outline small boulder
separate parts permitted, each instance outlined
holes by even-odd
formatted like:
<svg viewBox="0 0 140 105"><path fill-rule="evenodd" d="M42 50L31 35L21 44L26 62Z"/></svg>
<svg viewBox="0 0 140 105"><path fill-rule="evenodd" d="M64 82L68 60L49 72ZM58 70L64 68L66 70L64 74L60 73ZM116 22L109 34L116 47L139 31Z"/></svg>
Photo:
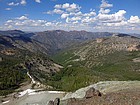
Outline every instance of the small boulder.
<svg viewBox="0 0 140 105"><path fill-rule="evenodd" d="M102 96L102 95L99 90L96 90L96 89L92 87L91 89L90 87L90 89L86 91L85 98L88 99L86 98L91 98L95 96Z"/></svg>
<svg viewBox="0 0 140 105"><path fill-rule="evenodd" d="M58 98L57 97L54 101L54 105L60 105L60 99Z"/></svg>

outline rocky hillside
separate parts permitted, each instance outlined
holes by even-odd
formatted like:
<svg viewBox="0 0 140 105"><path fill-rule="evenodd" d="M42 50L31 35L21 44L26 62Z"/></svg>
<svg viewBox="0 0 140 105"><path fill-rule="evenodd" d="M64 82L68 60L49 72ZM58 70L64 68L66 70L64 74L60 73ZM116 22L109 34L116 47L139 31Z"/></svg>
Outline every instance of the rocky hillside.
<svg viewBox="0 0 140 105"><path fill-rule="evenodd" d="M98 59L106 55L112 54L116 52L125 51L139 51L140 49L140 39L134 37L128 36L122 36L116 35L114 36L113 36L109 38L97 38L96 40L88 42L78 46L78 49L76 46L74 53L74 55L81 57L78 59L74 59L77 60L82 61L86 60L87 61L85 65L86 66L90 68L94 66L95 65L101 65L102 67L103 63L102 64L103 60L103 59L100 60Z"/></svg>
<svg viewBox="0 0 140 105"><path fill-rule="evenodd" d="M103 63L102 63L104 59L101 58L107 55L110 55L116 53L117 51L119 55L119 52L130 52L139 51L140 49L140 39L135 37L129 36L124 36L120 34L118 35L113 35L112 37L106 38L97 38L96 40L88 41L84 43L79 44L79 45L74 47L70 50L67 51L74 55L68 58L64 61L62 62L66 63L73 62L78 62L78 61L82 62L87 61L84 65L87 67L91 68L91 67L99 65L103 66ZM67 56L69 53L65 52L64 54Z"/></svg>
<svg viewBox="0 0 140 105"><path fill-rule="evenodd" d="M86 86L99 81L104 80L140 80L140 66L139 68L140 62L139 63L140 53L140 46L139 48L140 43L140 39L138 38L127 35L120 34L116 35L116 34L111 37L105 38L98 38L95 40L85 42L78 45L68 50L63 51L53 56L53 59L57 62L61 64L65 67L65 70L58 74L55 78L60 76L59 81L61 83L60 89L61 88L62 88L68 91L77 89L81 87ZM62 87L61 86L63 86L64 83L66 87L68 88L66 88ZM67 82L69 81L73 81L71 83ZM57 81L53 81L54 83L56 82L57 84Z"/></svg>
<svg viewBox="0 0 140 105"><path fill-rule="evenodd" d="M45 83L47 78L59 71L60 71L60 66L56 64L46 56L47 52L47 48L46 50L40 43L33 40L29 38L22 36L8 36L0 35L0 95L5 95L12 92L17 88L19 87L21 83L25 82L30 80L27 74L27 72L29 72L35 80L41 82L41 83Z"/></svg>

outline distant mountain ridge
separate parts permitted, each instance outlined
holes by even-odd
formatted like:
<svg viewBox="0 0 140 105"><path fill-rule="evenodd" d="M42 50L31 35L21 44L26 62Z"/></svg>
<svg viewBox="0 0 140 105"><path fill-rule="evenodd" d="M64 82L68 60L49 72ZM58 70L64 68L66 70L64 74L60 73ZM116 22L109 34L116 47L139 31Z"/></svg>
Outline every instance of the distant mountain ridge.
<svg viewBox="0 0 140 105"><path fill-rule="evenodd" d="M103 33L95 33L83 31L68 31L58 30L55 30L51 31L47 31L35 33L34 37L33 35L32 38L33 39L34 39L45 44L46 45L50 45L51 50L50 48L50 50L52 53L69 47L73 45L78 44L87 40L90 40L102 37L107 37L112 35L112 33L105 32Z"/></svg>
<svg viewBox="0 0 140 105"><path fill-rule="evenodd" d="M56 30L40 32L24 32L20 30L9 30L7 31L0 31L0 35L7 36L9 36L13 38L14 39L19 39L17 40L21 39L25 41L30 40L31 42L31 40L35 42L40 44L41 45L46 49L48 50L47 54L52 54L58 52L60 50L64 50L62 49L68 48L73 45L75 45L85 41L93 40L97 38L109 37L113 35L113 34L121 36L131 36L127 34L114 33L104 32L95 32L79 31L72 31ZM37 46L36 48L38 48Z"/></svg>
<svg viewBox="0 0 140 105"><path fill-rule="evenodd" d="M48 53L50 54L55 53L60 50L67 48L75 44L88 40L90 40L102 37L107 37L112 35L112 33L104 32L98 32L92 33L94 32L80 31L70 31L56 30L40 32L29 32L31 33L27 32L24 32L20 30L9 30L7 31L0 31L0 35L13 37L15 40L15 38L22 39L33 40L39 43L47 49L48 49L48 50L47 54Z"/></svg>
<svg viewBox="0 0 140 105"><path fill-rule="evenodd" d="M34 35L34 33L24 32L20 30L8 30L6 31L0 31L1 36L2 35L9 36L13 37L11 36L19 36L30 37Z"/></svg>
<svg viewBox="0 0 140 105"><path fill-rule="evenodd" d="M14 47L17 48L31 51L32 52L37 52L35 53L39 52L42 52L46 54L47 54L47 48L42 45L41 43L34 40L28 37L20 36L10 36L0 35L0 45L3 49L12 47L13 49Z"/></svg>

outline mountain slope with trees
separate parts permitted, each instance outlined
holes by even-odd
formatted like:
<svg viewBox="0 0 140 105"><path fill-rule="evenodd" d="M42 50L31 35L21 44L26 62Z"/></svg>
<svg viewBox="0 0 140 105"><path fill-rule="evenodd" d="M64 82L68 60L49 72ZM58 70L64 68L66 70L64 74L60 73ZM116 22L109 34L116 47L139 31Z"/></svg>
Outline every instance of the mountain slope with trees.
<svg viewBox="0 0 140 105"><path fill-rule="evenodd" d="M95 83L99 81L114 80L125 80L123 81L132 80L140 80L140 66L139 68L140 63L139 58L140 60L140 46L139 48L140 43L140 39L135 37L123 35L118 34L120 35L113 35L112 37L106 38L99 38L95 40L85 42L73 47L70 49L60 52L57 54L53 56L53 60L59 63L65 67L64 69L53 77L52 84L57 84L56 87L59 87L59 85L62 90L66 90L68 91L73 90L73 91L84 86L86 86ZM55 78L59 78L59 81L57 80Z"/></svg>

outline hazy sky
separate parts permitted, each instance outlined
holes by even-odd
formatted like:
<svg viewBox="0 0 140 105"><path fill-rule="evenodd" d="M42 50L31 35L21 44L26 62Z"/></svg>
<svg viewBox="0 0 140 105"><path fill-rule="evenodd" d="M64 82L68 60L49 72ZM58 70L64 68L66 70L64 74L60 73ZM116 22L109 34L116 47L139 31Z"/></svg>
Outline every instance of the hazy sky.
<svg viewBox="0 0 140 105"><path fill-rule="evenodd" d="M37 31L54 30L58 29L65 30L77 30L96 31L105 31L131 33L140 33L140 0L107 0L109 1L103 0L0 0L0 30L21 29L19 30L30 31Z"/></svg>

